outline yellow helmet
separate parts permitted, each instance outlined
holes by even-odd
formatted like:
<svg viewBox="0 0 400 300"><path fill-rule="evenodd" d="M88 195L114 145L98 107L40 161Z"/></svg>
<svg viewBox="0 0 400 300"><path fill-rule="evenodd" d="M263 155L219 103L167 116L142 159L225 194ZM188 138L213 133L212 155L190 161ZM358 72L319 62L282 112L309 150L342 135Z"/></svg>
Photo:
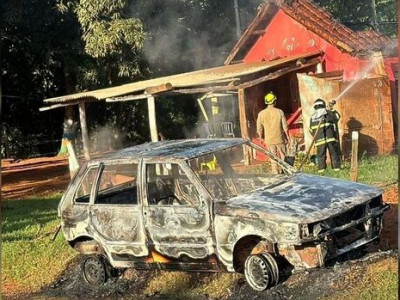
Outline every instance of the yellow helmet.
<svg viewBox="0 0 400 300"><path fill-rule="evenodd" d="M271 92L265 95L265 103L268 105L273 104L277 99L277 98L274 93Z"/></svg>

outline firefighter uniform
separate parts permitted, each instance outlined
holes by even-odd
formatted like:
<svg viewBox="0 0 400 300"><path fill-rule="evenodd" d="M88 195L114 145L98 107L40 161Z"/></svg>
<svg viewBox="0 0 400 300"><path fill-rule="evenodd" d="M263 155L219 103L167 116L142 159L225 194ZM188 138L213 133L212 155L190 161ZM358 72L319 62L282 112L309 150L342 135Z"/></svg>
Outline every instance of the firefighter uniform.
<svg viewBox="0 0 400 300"><path fill-rule="evenodd" d="M284 160L286 153L286 143L289 139L287 122L283 111L275 107L275 103L277 99L275 95L271 92L265 96L265 103L267 104L267 108L263 110L258 114L257 121L257 132L260 138L264 138L264 140L268 150L275 154L280 159ZM271 166L273 174L279 174L282 170L274 160L271 160Z"/></svg>
<svg viewBox="0 0 400 300"><path fill-rule="evenodd" d="M315 135L315 144L318 161L318 171L323 172L326 168L326 151L329 150L333 170L340 170L340 150L337 131L337 125L340 115L335 111L326 110L325 100L317 99L314 104L315 111L310 120L310 131L313 136Z"/></svg>

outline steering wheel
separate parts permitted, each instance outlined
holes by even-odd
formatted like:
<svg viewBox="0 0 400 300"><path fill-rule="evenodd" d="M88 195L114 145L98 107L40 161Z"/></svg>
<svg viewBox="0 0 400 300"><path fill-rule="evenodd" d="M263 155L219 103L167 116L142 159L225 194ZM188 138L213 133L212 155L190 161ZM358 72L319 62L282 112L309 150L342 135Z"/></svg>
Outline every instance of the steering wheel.
<svg viewBox="0 0 400 300"><path fill-rule="evenodd" d="M172 193L168 186L168 183L164 180L160 178L157 178L156 181L156 185L158 190L163 196L158 199L158 203L164 200L166 200L166 204L168 205L172 205L174 199L179 203L177 204L183 205L183 203L179 198L178 199L174 193Z"/></svg>
<svg viewBox="0 0 400 300"><path fill-rule="evenodd" d="M215 187L215 195L216 195L218 191L218 193L220 197L225 197L226 195L226 190L221 182L217 178L213 176L210 176L206 178L210 180L210 181L214 183Z"/></svg>

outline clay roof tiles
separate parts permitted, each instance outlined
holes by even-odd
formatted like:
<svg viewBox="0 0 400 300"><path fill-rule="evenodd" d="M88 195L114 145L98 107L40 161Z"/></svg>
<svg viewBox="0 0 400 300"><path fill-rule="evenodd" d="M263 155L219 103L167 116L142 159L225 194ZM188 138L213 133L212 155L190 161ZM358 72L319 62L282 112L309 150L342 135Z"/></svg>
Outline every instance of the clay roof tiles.
<svg viewBox="0 0 400 300"><path fill-rule="evenodd" d="M367 31L357 32L347 27L332 17L332 15L323 8L316 5L310 0L272 0L259 7L258 13L236 44L227 58L224 64L229 64L234 61L241 61L258 37L253 34L255 30L266 27L280 9L285 13L308 29L345 52L355 55L375 50L383 50L387 44L391 43L391 39L375 31Z"/></svg>
<svg viewBox="0 0 400 300"><path fill-rule="evenodd" d="M311 31L326 39L331 43L337 46L343 50L349 52L361 52L371 50L379 50L392 40L387 37L380 34L375 31L368 31L361 34L352 30L339 22L334 20L331 14L330 14L324 9L316 5L309 0L295 0L293 1L284 1L280 7L284 12L300 23ZM344 43L347 47L343 49L342 46Z"/></svg>

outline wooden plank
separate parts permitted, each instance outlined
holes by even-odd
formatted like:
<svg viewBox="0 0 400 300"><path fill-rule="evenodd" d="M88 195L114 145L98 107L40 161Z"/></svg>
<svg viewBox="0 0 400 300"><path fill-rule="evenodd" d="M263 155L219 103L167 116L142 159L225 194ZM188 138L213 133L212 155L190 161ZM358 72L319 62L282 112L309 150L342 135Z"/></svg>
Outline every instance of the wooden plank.
<svg viewBox="0 0 400 300"><path fill-rule="evenodd" d="M262 7L261 7L256 16L247 28L238 41L234 46L231 52L228 56L224 63L224 65L229 65L235 57L236 55L242 48L246 43L253 32L259 28L260 22L261 21L265 18L267 18L273 15L277 12L278 8L274 3L267 3ZM265 26L268 24L262 24Z"/></svg>
<svg viewBox="0 0 400 300"><path fill-rule="evenodd" d="M245 95L245 90L243 89L239 89L238 92L239 117L241 133L242 138L246 138L248 139L250 138L249 129L249 121L247 117L247 109ZM245 145L243 147L243 156L244 154L245 165L250 165L251 159L251 148Z"/></svg>
<svg viewBox="0 0 400 300"><path fill-rule="evenodd" d="M245 90L243 89L239 89L238 92L238 98L239 114L239 118L242 138L249 138L249 132L248 125L247 112L245 96Z"/></svg>
<svg viewBox="0 0 400 300"><path fill-rule="evenodd" d="M144 93L147 94L156 94L168 91L170 91L174 88L173 87L171 83L166 83L156 86L148 87L146 88Z"/></svg>
<svg viewBox="0 0 400 300"><path fill-rule="evenodd" d="M255 30L250 34L255 35L264 35L266 31L267 30Z"/></svg>
<svg viewBox="0 0 400 300"><path fill-rule="evenodd" d="M148 106L149 124L151 137L151 141L154 142L158 141L158 133L156 121L155 102L155 98L152 96L148 96L147 98Z"/></svg>
<svg viewBox="0 0 400 300"><path fill-rule="evenodd" d="M79 102L79 112L81 129L82 133L82 137L84 152L84 156L86 160L90 160L89 143L86 114L85 105L85 103L83 102Z"/></svg>
<svg viewBox="0 0 400 300"><path fill-rule="evenodd" d="M146 99L148 98L148 94L139 94L137 95L133 95L117 97L108 98L107 97L105 101L108 102L113 102L128 101L144 99Z"/></svg>
<svg viewBox="0 0 400 300"><path fill-rule="evenodd" d="M40 113L41 112L51 110L53 109L65 107L74 105L78 105L80 103L77 101L73 101L75 102L71 102L67 104L57 104L45 107L43 107L39 108Z"/></svg>
<svg viewBox="0 0 400 300"><path fill-rule="evenodd" d="M174 92L179 93L185 94L200 93L208 93L237 90L251 87L269 80L275 79L288 73L305 68L318 64L320 59L316 58L311 60L305 64L300 66L287 66L266 75L250 81L244 82L238 85L219 86L213 87L207 87L187 89L175 89Z"/></svg>
<svg viewBox="0 0 400 300"><path fill-rule="evenodd" d="M350 178L351 181L357 181L358 177L358 143L359 135L358 131L353 131L351 136L352 138L352 146L351 159Z"/></svg>

